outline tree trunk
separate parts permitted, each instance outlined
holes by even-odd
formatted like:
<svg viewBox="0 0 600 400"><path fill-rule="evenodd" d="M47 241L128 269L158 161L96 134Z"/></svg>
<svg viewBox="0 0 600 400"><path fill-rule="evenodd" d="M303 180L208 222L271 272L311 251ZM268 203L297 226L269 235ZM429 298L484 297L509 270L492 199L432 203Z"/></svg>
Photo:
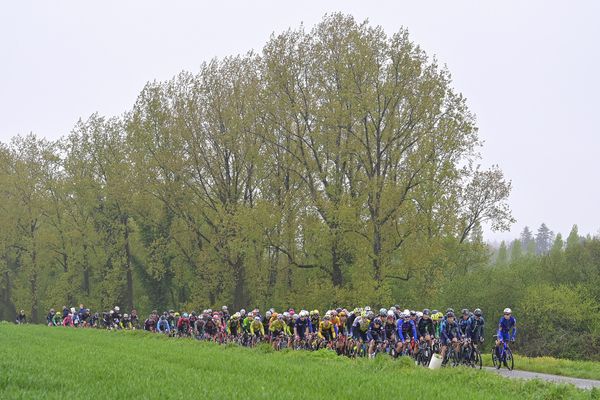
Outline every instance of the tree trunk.
<svg viewBox="0 0 600 400"><path fill-rule="evenodd" d="M233 304L234 308L238 309L247 306L248 302L246 290L245 285L245 270L242 259L239 256L234 264L233 263L234 279L235 283Z"/></svg>
<svg viewBox="0 0 600 400"><path fill-rule="evenodd" d="M127 289L126 300L128 309L130 310L134 308L133 305L133 280L131 266L131 256L129 238L129 234L128 217L126 214L123 218L124 232L124 243L126 259L125 264L126 273Z"/></svg>

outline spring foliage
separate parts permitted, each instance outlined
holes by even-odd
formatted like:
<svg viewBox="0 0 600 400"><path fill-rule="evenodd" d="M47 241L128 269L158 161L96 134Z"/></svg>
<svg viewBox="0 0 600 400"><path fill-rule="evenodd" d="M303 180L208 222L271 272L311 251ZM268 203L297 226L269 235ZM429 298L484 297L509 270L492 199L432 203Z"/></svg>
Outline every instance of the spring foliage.
<svg viewBox="0 0 600 400"><path fill-rule="evenodd" d="M83 303L94 309L118 305L146 310L165 307L196 308L223 304L319 307L335 304L414 302L426 295L433 300L443 292L443 281L485 261L487 254L481 243L481 223L502 231L513 221L506 202L511 186L497 166L483 171L477 164L480 143L474 118L463 96L452 88L450 73L410 40L406 29L390 36L381 29L341 14L332 14L309 31L301 27L271 37L260 52L206 61L196 74L183 72L167 82L150 82L143 88L131 110L114 119L95 114L78 122L70 134L53 143L33 136L18 137L0 149L0 255L0 317L11 318L22 307L38 322L49 307Z"/></svg>

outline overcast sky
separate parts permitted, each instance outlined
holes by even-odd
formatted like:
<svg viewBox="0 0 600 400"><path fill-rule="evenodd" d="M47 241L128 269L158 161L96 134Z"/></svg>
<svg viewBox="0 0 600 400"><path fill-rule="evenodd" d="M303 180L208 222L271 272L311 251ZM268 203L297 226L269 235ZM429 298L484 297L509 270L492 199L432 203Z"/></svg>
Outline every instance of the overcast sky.
<svg viewBox="0 0 600 400"><path fill-rule="evenodd" d="M509 203L517 220L511 232L499 233L486 232L486 239L495 240L515 237L526 224L535 229L544 221L555 232L567 233L575 222L581 232L596 234L600 228L600 165L598 158L600 147L600 129L597 115L600 108L600 1L410 1L369 2L365 1L226 1L222 2L182 1L88 1L20 1L0 3L0 140L7 142L13 135L31 133L53 139L68 133L78 118L97 112L104 115L118 115L129 109L147 80L167 80L182 70L197 71L203 61L262 47L271 33L304 24L311 28L326 12L342 11L383 27L390 34L405 26L414 40L448 67L452 74L455 88L466 96L471 110L476 113L481 136L484 140L483 165L499 164L514 185Z"/></svg>

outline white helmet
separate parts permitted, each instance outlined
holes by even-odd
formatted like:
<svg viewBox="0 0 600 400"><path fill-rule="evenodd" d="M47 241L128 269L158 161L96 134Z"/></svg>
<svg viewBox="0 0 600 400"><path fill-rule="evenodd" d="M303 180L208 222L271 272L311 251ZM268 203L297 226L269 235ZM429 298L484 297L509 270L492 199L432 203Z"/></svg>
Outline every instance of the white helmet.
<svg viewBox="0 0 600 400"><path fill-rule="evenodd" d="M410 310L406 309L403 311L404 316L405 315L410 315Z"/></svg>
<svg viewBox="0 0 600 400"><path fill-rule="evenodd" d="M128 314L124 314L124 318L128 318Z"/></svg>
<svg viewBox="0 0 600 400"><path fill-rule="evenodd" d="M115 306L114 309L116 311L120 311L120 310L119 306Z"/></svg>
<svg viewBox="0 0 600 400"><path fill-rule="evenodd" d="M372 310L371 309L369 306L366 306L364 309L364 311L368 312Z"/></svg>
<svg viewBox="0 0 600 400"><path fill-rule="evenodd" d="M505 308L504 311L505 314L512 314L512 310L509 308Z"/></svg>
<svg viewBox="0 0 600 400"><path fill-rule="evenodd" d="M287 318L290 316L290 313L288 312L284 312L283 315L286 319Z"/></svg>
<svg viewBox="0 0 600 400"><path fill-rule="evenodd" d="M261 319L259 319L261 318L257 316L255 317L254 318L255 321L259 321L259 323Z"/></svg>
<svg viewBox="0 0 600 400"><path fill-rule="evenodd" d="M420 318L423 317L423 313L419 311L416 313L418 315L416 316Z"/></svg>
<svg viewBox="0 0 600 400"><path fill-rule="evenodd" d="M74 314L75 313L75 309L73 306L70 310L72 314L73 313Z"/></svg>
<svg viewBox="0 0 600 400"><path fill-rule="evenodd" d="M389 317L391 317L395 316L395 314L393 310L389 310L387 313L388 318Z"/></svg>

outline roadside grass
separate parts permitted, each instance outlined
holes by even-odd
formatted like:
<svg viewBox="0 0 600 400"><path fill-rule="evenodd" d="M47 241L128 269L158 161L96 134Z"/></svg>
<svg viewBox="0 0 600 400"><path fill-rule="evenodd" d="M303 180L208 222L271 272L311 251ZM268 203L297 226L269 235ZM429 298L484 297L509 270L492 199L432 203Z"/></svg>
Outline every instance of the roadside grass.
<svg viewBox="0 0 600 400"><path fill-rule="evenodd" d="M591 361L579 361L564 359L558 359L550 357L539 357L531 358L514 354L515 365L515 369L520 370L580 378L600 380L600 363ZM491 356L491 354L483 354L484 366L493 366Z"/></svg>
<svg viewBox="0 0 600 400"><path fill-rule="evenodd" d="M220 346L188 339L171 339L141 331L121 332L0 324L0 399L122 398L143 399L199 398L204 399L271 399L344 398L350 399L397 398L537 399L600 399L600 390L582 391L568 385L556 385L538 381L509 380L490 373L464 368L446 369L431 371L414 365L409 359L393 360L386 358L352 360L327 352L272 351L268 346L257 349L248 349L235 346Z"/></svg>

